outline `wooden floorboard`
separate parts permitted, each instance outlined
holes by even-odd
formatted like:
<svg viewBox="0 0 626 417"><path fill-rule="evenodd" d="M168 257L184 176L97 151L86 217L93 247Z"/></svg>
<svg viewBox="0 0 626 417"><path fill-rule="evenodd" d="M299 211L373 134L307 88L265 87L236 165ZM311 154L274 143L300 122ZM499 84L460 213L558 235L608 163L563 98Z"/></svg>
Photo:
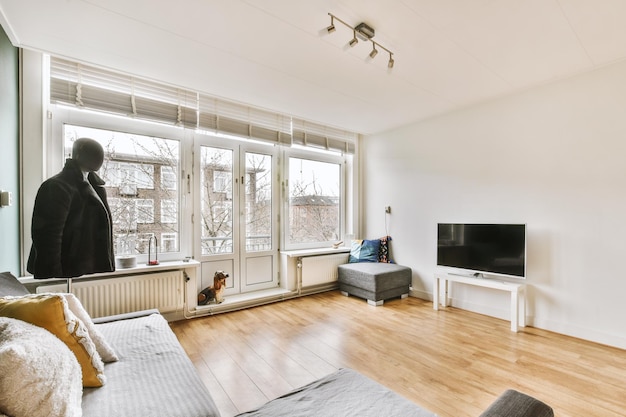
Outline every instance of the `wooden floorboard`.
<svg viewBox="0 0 626 417"><path fill-rule="evenodd" d="M389 300L381 307L370 306L362 299L343 296L333 291L234 312L175 322L171 326L194 364L224 417L228 417L261 405L267 401L344 367L355 369L441 417L478 416L504 389L513 388L539 398L552 406L557 417L582 416L626 417L626 351L529 327L517 333L510 332L510 322L453 308L434 311L430 302L414 298Z"/></svg>

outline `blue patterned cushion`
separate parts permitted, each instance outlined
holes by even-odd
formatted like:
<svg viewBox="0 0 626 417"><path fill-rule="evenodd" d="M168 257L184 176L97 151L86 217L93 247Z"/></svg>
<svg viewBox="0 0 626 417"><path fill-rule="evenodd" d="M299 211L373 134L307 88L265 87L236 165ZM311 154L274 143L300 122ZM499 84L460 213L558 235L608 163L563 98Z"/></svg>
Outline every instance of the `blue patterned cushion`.
<svg viewBox="0 0 626 417"><path fill-rule="evenodd" d="M381 238L380 239L380 247L378 255L378 262L385 263L392 263L394 262L390 259L389 250L389 242L392 240L391 236L385 236Z"/></svg>
<svg viewBox="0 0 626 417"><path fill-rule="evenodd" d="M368 262L379 262L380 239L375 240L352 240L351 245L351 251L349 257L349 263Z"/></svg>

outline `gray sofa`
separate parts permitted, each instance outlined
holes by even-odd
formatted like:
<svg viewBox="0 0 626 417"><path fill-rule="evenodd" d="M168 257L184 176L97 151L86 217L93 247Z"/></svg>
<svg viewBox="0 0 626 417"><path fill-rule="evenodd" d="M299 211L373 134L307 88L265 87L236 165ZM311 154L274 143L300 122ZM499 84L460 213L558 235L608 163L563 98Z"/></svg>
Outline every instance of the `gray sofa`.
<svg viewBox="0 0 626 417"><path fill-rule="evenodd" d="M434 413L427 411L376 382L350 369L341 369L336 372L269 402L257 409L238 415L237 417L346 417L437 417ZM534 398L514 390L507 390L486 410L479 417L554 417L553 411L548 405Z"/></svg>
<svg viewBox="0 0 626 417"><path fill-rule="evenodd" d="M408 297L412 278L412 270L408 267L390 263L360 262L362 263L349 263L338 266L338 280L339 288L344 296L352 295L366 299L368 304L376 306L383 305L384 300L396 297L400 297L404 298Z"/></svg>
<svg viewBox="0 0 626 417"><path fill-rule="evenodd" d="M84 388L82 402L83 416L88 417L112 416L125 417L211 417L220 415L212 398L167 322L155 309L130 314L94 319L95 324L118 355L119 361L105 364L106 384L99 388ZM256 409L239 415L251 417L344 416L375 417L388 416L419 417L430 417L434 415L374 381L350 369L340 369L334 373L271 401ZM497 399L480 417L552 417L553 413L550 407L538 400L510 389ZM0 297L7 295L24 295L28 292L22 284L9 274L0 274ZM0 416L3 411L0 403Z"/></svg>
<svg viewBox="0 0 626 417"><path fill-rule="evenodd" d="M156 309L95 319L95 325L119 357L118 361L104 364L104 371L107 381L101 388L83 388L82 405L83 417L215 417L220 415L216 405L190 360L166 321ZM19 296L28 294L28 290L16 279L8 273L1 273L0 278L0 297L8 295ZM0 403L0 416L4 412Z"/></svg>
<svg viewBox="0 0 626 417"><path fill-rule="evenodd" d="M220 415L216 405L166 320L159 314L158 309L135 313L93 320L96 325L119 356L119 361L105 364L105 374L108 382L101 388L83 388L83 415L91 417L122 416L134 417L149 416L160 416L211 417Z"/></svg>

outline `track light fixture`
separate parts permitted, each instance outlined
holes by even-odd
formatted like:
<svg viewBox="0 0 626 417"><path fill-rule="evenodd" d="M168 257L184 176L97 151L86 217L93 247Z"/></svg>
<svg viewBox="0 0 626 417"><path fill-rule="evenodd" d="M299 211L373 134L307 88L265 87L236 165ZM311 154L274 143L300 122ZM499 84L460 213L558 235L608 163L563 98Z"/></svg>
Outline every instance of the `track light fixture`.
<svg viewBox="0 0 626 417"><path fill-rule="evenodd" d="M373 42L373 48L369 55L371 57L369 58L373 58L377 55L378 51L376 49L376 43Z"/></svg>
<svg viewBox="0 0 626 417"><path fill-rule="evenodd" d="M358 40L356 36L356 31L353 31L353 40L352 38L349 42L349 46L351 47L354 47L358 42Z"/></svg>
<svg viewBox="0 0 626 417"><path fill-rule="evenodd" d="M331 16L331 22L330 26L327 27L327 30L329 34L335 31L336 29L334 23L334 18L335 17Z"/></svg>
<svg viewBox="0 0 626 417"><path fill-rule="evenodd" d="M365 23L361 23L354 27L348 24L339 18L329 12L328 14L331 18L331 24L327 28L328 33L333 33L336 29L334 23L335 19L353 31L353 38L348 43L350 47L354 47L358 42L357 36L363 40L372 42L372 50L369 54L370 58L375 58L378 53L377 47L389 53L388 69L390 69L394 67L395 62L393 58L393 53L388 49L371 39L375 36L375 29Z"/></svg>

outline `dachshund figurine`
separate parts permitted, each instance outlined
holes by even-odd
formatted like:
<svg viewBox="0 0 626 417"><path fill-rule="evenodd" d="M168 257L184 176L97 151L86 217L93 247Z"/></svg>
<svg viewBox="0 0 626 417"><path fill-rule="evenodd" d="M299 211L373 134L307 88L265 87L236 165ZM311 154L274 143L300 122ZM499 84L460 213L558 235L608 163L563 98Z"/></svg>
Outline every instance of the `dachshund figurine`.
<svg viewBox="0 0 626 417"><path fill-rule="evenodd" d="M198 295L198 305L205 305L214 300L217 304L224 302L223 292L226 285L226 280L229 276L229 274L222 271L216 271L214 277L213 286L203 289Z"/></svg>

